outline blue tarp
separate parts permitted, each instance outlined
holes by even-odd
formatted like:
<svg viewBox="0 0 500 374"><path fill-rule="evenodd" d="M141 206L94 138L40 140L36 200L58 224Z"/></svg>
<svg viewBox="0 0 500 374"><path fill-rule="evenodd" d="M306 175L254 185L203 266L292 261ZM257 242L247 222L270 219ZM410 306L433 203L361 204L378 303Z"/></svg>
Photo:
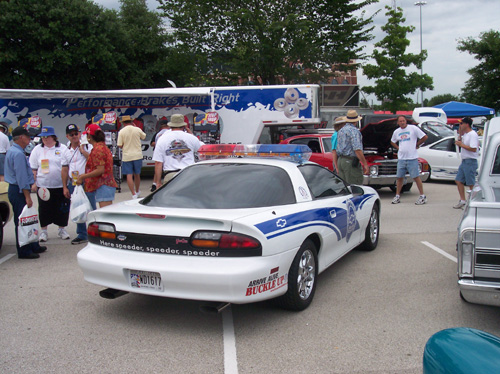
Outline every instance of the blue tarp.
<svg viewBox="0 0 500 374"><path fill-rule="evenodd" d="M490 108L462 102L451 101L449 102L433 106L436 108L441 108L445 112L448 117L453 117L476 116L480 116L495 115L495 110Z"/></svg>

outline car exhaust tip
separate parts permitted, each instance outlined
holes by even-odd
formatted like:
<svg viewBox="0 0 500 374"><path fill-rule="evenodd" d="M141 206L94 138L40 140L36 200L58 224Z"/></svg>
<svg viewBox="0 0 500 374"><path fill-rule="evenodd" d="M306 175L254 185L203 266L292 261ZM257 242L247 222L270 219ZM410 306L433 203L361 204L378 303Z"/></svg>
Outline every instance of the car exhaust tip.
<svg viewBox="0 0 500 374"><path fill-rule="evenodd" d="M120 290L112 289L113 288L108 288L99 292L99 294L102 298L109 299L115 299L128 293L128 292Z"/></svg>
<svg viewBox="0 0 500 374"><path fill-rule="evenodd" d="M205 304L201 306L200 305L200 309L203 313L212 314L217 314L221 313L224 309L231 305L230 303L225 302L219 303L215 302L213 303Z"/></svg>

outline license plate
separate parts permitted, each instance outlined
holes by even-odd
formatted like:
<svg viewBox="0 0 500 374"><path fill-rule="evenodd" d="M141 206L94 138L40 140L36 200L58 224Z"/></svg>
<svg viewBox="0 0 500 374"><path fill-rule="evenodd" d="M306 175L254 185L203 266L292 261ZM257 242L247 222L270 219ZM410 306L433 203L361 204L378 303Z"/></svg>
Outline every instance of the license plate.
<svg viewBox="0 0 500 374"><path fill-rule="evenodd" d="M134 270L130 269L129 272L129 282L131 287L136 288L144 289L163 290L163 285L160 273L154 272L150 272L138 270Z"/></svg>

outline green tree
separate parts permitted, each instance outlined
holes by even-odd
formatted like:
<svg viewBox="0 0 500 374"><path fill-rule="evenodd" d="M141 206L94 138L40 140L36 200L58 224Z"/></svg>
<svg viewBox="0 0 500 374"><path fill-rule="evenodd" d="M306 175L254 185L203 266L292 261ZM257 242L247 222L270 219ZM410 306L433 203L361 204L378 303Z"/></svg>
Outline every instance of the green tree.
<svg viewBox="0 0 500 374"><path fill-rule="evenodd" d="M373 93L382 102L384 107L393 112L401 110L409 105L412 101L407 95L414 94L417 89L424 90L429 89L433 89L433 81L431 77L426 74L421 75L416 72L407 73L405 69L414 64L416 68L420 69L427 56L427 51L425 50L418 54L405 53L410 42L405 36L414 30L414 26L402 26L406 20L403 16L402 9L398 7L397 9L386 6L388 19L386 24L381 29L387 34L383 39L375 44L376 49L373 52L372 57L377 64L368 64L363 67L364 74L370 79L375 79L375 86L369 86L363 87L363 91L367 93Z"/></svg>
<svg viewBox="0 0 500 374"><path fill-rule="evenodd" d="M426 106L433 106L444 103L452 101L460 101L459 97L451 94L440 94L442 95L437 95L431 98Z"/></svg>
<svg viewBox="0 0 500 374"><path fill-rule="evenodd" d="M479 64L468 70L470 77L462 91L463 98L468 102L500 110L500 31L491 30L480 34L479 40L469 38L459 41L457 49L460 51L467 52L475 57Z"/></svg>
<svg viewBox="0 0 500 374"><path fill-rule="evenodd" d="M378 0L292 0L286 1L262 0L158 0L165 15L171 22L177 42L190 50L198 73L202 76L202 80L230 84L249 77L254 81L264 84L272 84L286 82L315 82L332 75L332 64L340 64L340 68L345 68L352 60L364 58L360 43L372 40L370 24L373 18L355 17L353 13Z"/></svg>
<svg viewBox="0 0 500 374"><path fill-rule="evenodd" d="M161 16L158 12L148 10L146 0L120 0L121 4L119 14L120 19L124 27L127 42L123 47L123 51L126 55L129 63L129 74L127 80L127 87L132 88L157 87L167 87L171 85L166 81L171 80L180 85L184 84L183 71L190 68L190 61L179 51L172 51L171 38L167 32Z"/></svg>
<svg viewBox="0 0 500 374"><path fill-rule="evenodd" d="M123 87L127 73L127 60L122 47L125 43L125 35L115 11L105 10L91 2L79 0L12 0L0 2L0 88L73 89L86 89L119 88Z"/></svg>

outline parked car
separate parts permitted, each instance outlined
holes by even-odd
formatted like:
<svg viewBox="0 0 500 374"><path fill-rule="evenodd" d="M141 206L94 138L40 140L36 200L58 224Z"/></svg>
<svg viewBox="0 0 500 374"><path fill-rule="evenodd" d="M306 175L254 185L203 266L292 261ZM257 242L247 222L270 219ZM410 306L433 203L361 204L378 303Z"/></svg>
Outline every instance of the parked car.
<svg viewBox="0 0 500 374"><path fill-rule="evenodd" d="M466 301L473 303L500 306L500 226L499 222L500 210L500 133L496 133L483 140L487 141L482 153L482 163L480 168L477 182L465 207L464 212L458 227L457 251L458 257L458 283L461 297ZM500 118L497 119L500 125Z"/></svg>
<svg viewBox="0 0 500 374"><path fill-rule="evenodd" d="M397 150L392 147L390 141L392 134L397 127L397 117L393 116L382 115L383 119L376 122L367 123L361 130L363 140L364 154L370 169L370 174L364 176L363 185L368 185L374 188L388 187L395 192L396 188L397 156ZM312 151L310 161L314 162L333 170L333 163L331 151L331 133L327 134L307 134L294 136L284 140L281 144L306 144ZM419 168L422 181L427 181L429 174L427 161L423 158L419 158ZM413 184L413 179L407 174L403 188L403 192L410 190Z"/></svg>
<svg viewBox="0 0 500 374"><path fill-rule="evenodd" d="M456 176L462 160L455 145L455 137L451 136L439 140L433 143L419 147L419 156L425 159L429 165L429 179L438 180L454 180ZM480 166L480 157L477 162ZM478 152L481 153L481 147ZM481 143L481 137L480 139L480 145Z"/></svg>
<svg viewBox="0 0 500 374"><path fill-rule="evenodd" d="M431 336L427 342L424 350L423 359L423 374L447 374L498 373L500 366L500 338L487 332L471 328L461 327L456 328L451 328L440 331Z"/></svg>
<svg viewBox="0 0 500 374"><path fill-rule="evenodd" d="M378 194L371 187L348 185L329 170L306 160L310 151L306 146L262 145L226 145L203 145L198 152L201 161L182 170L172 180L144 199L128 201L93 211L87 217L89 244L77 254L78 262L87 281L109 288L100 296L112 298L116 294L131 292L148 295L217 302L242 304L277 298L279 305L292 310L304 310L312 301L317 283L317 275L354 248L374 250L379 242L380 202Z"/></svg>

